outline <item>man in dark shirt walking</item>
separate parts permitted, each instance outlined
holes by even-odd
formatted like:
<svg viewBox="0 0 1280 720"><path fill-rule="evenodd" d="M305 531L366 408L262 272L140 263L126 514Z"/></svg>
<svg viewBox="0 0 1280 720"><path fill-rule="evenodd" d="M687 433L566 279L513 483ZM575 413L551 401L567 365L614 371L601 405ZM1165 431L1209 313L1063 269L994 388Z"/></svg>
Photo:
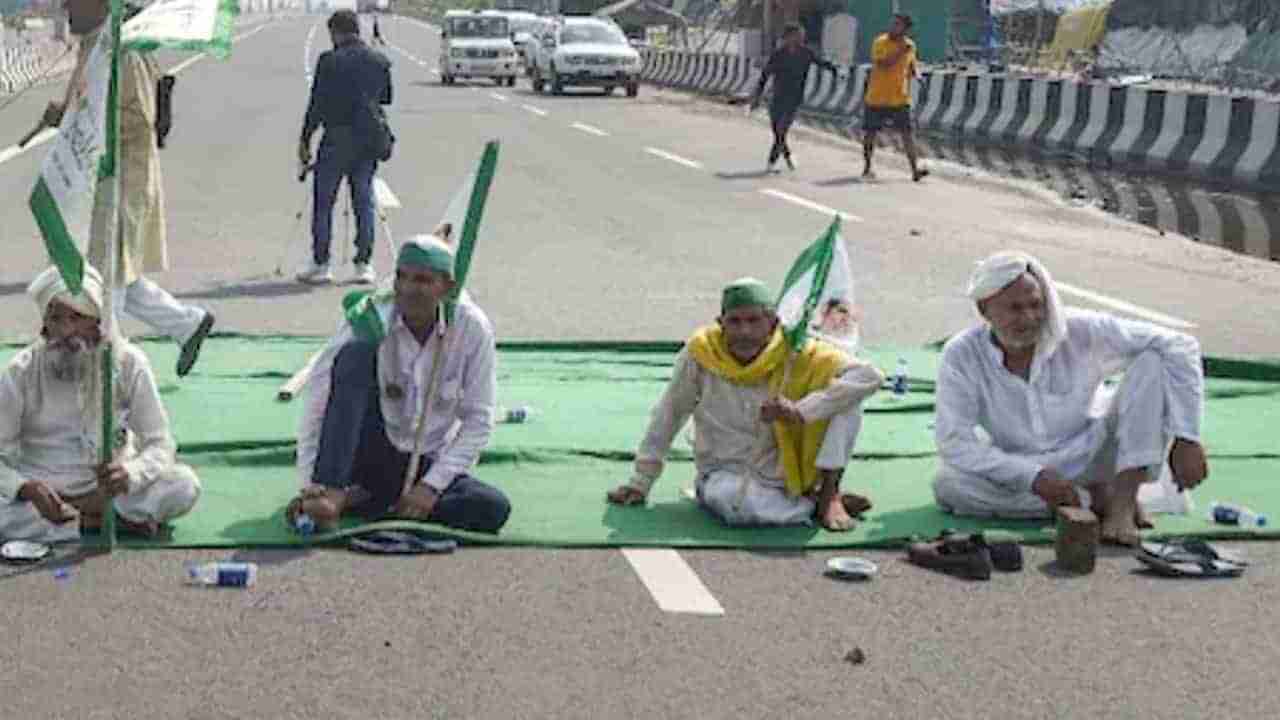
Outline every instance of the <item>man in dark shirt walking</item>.
<svg viewBox="0 0 1280 720"><path fill-rule="evenodd" d="M370 284L377 280L371 265L375 230L372 184L379 161L371 147L369 113L372 100L378 105L390 105L392 101L390 62L383 54L371 48L361 40L357 14L348 10L339 10L330 17L328 24L334 48L319 56L299 147L299 159L304 169L311 165L311 137L321 125L324 129L314 168L312 233L313 237L313 257L310 266L298 274L298 280L310 284L324 284L334 281L329 266L333 207L341 180L347 179L356 218L357 235L352 282Z"/></svg>
<svg viewBox="0 0 1280 720"><path fill-rule="evenodd" d="M774 78L772 99L770 103L770 118L774 139L768 160L768 170L772 172L779 157L784 158L790 170L795 169L790 149L787 143L787 135L797 112L803 103L809 67L815 64L836 74L837 70L835 65L819 57L805 45L805 32L801 25L793 23L786 26L782 36L782 47L773 53L763 69L751 106L751 111L758 107L766 85L770 77Z"/></svg>

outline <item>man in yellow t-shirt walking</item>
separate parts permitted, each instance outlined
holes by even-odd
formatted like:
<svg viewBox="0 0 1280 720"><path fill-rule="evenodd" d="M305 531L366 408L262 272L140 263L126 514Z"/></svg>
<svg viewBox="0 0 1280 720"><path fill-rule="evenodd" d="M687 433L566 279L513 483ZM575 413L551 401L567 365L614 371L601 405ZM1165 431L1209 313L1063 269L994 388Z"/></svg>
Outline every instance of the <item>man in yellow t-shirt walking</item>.
<svg viewBox="0 0 1280 720"><path fill-rule="evenodd" d="M915 182L928 175L928 170L920 168L912 128L910 82L917 74L916 44L906 35L914 23L909 15L897 14L889 31L877 37L872 46L871 55L873 63L864 98L863 146L865 163L863 177L870 179L875 177L872 167L872 160L878 132L887 127L900 131Z"/></svg>

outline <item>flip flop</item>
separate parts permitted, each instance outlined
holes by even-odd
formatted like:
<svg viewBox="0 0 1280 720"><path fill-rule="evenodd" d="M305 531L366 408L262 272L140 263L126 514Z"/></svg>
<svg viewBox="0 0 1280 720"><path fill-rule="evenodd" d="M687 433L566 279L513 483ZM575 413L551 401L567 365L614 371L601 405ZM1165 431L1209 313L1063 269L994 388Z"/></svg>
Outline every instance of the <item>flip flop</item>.
<svg viewBox="0 0 1280 720"><path fill-rule="evenodd" d="M375 531L359 537L354 537L349 540L349 548L356 551L372 554L449 554L458 548L457 540L435 536L420 536L412 533L395 531Z"/></svg>
<svg viewBox="0 0 1280 720"><path fill-rule="evenodd" d="M1185 539L1158 543L1150 542L1142 543L1134 557L1159 574L1171 577L1235 577L1241 575L1249 564L1241 554L1221 550L1199 539Z"/></svg>

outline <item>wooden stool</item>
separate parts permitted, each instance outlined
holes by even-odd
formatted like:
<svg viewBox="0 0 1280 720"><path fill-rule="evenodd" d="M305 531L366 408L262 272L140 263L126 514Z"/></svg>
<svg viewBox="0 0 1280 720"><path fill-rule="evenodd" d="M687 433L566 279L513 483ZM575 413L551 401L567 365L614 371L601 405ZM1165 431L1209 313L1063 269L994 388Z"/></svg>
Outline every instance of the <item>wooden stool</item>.
<svg viewBox="0 0 1280 720"><path fill-rule="evenodd" d="M1094 570L1100 538L1100 525L1097 516L1091 511L1083 508L1062 506L1057 508L1056 515L1057 522L1056 527L1057 532L1055 548L1057 564L1063 569L1076 574L1089 574Z"/></svg>

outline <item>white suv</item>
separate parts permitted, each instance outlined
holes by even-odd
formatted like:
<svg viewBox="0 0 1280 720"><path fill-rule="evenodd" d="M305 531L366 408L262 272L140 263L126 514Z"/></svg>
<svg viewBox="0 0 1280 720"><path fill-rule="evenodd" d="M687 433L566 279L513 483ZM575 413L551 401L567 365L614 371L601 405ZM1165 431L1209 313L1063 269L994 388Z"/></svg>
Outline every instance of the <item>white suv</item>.
<svg viewBox="0 0 1280 720"><path fill-rule="evenodd" d="M553 94L561 95L566 86L602 87L608 95L616 87L624 87L628 97L637 97L642 60L618 26L610 21L592 17L567 17L553 26L539 39L532 74L533 89L536 93L549 86Z"/></svg>
<svg viewBox="0 0 1280 720"><path fill-rule="evenodd" d="M450 85L458 78L488 77L494 79L496 83L514 86L519 69L519 60L512 42L509 22L506 17L475 12L450 10L446 13L441 30L441 56L439 62L442 83Z"/></svg>

